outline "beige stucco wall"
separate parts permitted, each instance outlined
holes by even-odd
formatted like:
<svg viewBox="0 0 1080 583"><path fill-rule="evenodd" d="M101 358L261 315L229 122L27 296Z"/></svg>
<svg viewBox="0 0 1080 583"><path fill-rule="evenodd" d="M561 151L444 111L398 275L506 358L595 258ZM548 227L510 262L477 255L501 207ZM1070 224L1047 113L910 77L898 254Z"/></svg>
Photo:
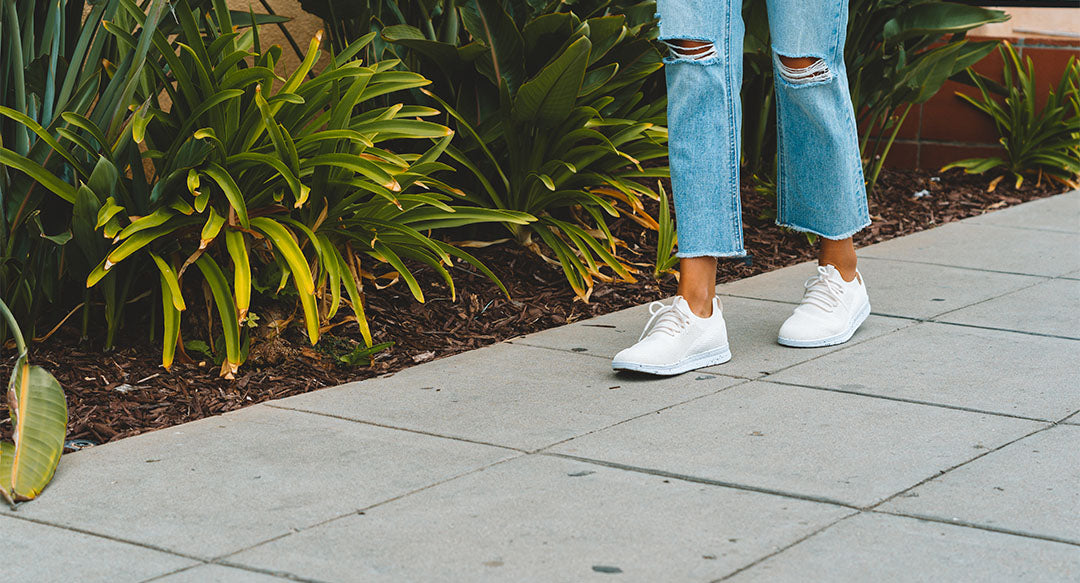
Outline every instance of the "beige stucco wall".
<svg viewBox="0 0 1080 583"><path fill-rule="evenodd" d="M1012 17L1009 21L1003 23L987 25L971 31L973 35L997 37L1012 37L1016 36L1033 37L1066 38L1080 38L1080 8L1043 8L999 7Z"/></svg>
<svg viewBox="0 0 1080 583"><path fill-rule="evenodd" d="M306 51L309 42L323 26L322 20L303 11L298 0L266 0L273 12L291 19L285 26L302 51ZM261 39L264 45L275 44L282 46L283 50L283 56L281 66L288 70L296 67L299 63L300 59L290 45L277 25L263 26L260 30ZM259 0L229 0L229 5L231 9L247 11L249 7L257 13L266 13L267 11Z"/></svg>

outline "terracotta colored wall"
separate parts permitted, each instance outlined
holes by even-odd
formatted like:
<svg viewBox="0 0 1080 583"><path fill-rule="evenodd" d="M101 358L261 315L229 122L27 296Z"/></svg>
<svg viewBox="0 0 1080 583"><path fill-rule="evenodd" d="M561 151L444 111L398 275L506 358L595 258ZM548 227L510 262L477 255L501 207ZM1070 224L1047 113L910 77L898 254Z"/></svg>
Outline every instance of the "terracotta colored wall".
<svg viewBox="0 0 1080 583"><path fill-rule="evenodd" d="M1002 155L998 133L990 118L956 96L957 91L977 97L977 88L950 81L928 102L912 109L886 161L886 165L895 168L919 168L933 170L959 159ZM1080 57L1080 8L1056 9L1004 8L1013 18L1009 22L978 28L968 37L974 40L1005 39L1013 44L1022 58L1032 58L1037 85L1043 90L1039 99L1040 108L1045 99L1048 89L1059 81L1070 56ZM995 51L973 68L978 72L999 81L1002 77L1003 62L999 53Z"/></svg>

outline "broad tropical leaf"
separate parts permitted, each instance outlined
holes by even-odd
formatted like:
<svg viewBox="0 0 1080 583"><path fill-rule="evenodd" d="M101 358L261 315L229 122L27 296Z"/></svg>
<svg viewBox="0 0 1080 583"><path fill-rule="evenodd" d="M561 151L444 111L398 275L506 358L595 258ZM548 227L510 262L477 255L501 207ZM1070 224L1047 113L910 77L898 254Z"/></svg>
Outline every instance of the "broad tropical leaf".
<svg viewBox="0 0 1080 583"><path fill-rule="evenodd" d="M16 362L8 389L8 402L12 419L14 444L10 466L10 483L4 484L12 499L19 501L31 500L41 492L51 479L63 450L67 421L67 406L63 390L55 378L41 367L29 365L25 355Z"/></svg>

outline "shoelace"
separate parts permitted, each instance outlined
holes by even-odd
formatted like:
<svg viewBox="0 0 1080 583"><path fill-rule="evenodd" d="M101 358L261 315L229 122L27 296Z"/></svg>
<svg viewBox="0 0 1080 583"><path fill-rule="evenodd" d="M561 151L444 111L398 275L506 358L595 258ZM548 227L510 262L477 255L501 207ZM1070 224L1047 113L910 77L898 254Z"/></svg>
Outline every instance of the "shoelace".
<svg viewBox="0 0 1080 583"><path fill-rule="evenodd" d="M805 292L801 303L814 305L826 311L831 312L841 303L840 296L844 291L839 284L828 276L827 267L818 265L817 269L818 274L804 282Z"/></svg>
<svg viewBox="0 0 1080 583"><path fill-rule="evenodd" d="M659 332L674 336L686 328L690 323L690 318L675 308L675 301L670 305L666 305L659 301L654 301L649 306L651 317L639 337L639 341L653 333Z"/></svg>

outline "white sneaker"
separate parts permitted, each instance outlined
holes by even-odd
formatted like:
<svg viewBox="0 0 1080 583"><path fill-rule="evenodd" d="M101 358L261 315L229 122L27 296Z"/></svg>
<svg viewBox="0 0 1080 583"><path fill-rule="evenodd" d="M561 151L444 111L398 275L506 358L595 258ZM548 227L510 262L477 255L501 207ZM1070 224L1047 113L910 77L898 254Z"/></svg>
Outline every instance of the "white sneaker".
<svg viewBox="0 0 1080 583"><path fill-rule="evenodd" d="M861 275L857 270L855 279L849 283L845 281L833 265L817 267L818 274L804 284L806 289L800 305L796 307L793 314L784 322L779 331L778 342L782 345L794 347L816 347L836 345L846 342L869 315L870 307L867 291Z"/></svg>
<svg viewBox="0 0 1080 583"><path fill-rule="evenodd" d="M651 316L636 344L618 353L613 359L612 366L614 370L628 370L660 375L675 375L695 369L725 363L731 358L727 337L726 326L722 313L722 306L718 298L713 297L713 314L706 319L693 314L682 296L675 296L671 305L665 305L659 301L649 305Z"/></svg>

